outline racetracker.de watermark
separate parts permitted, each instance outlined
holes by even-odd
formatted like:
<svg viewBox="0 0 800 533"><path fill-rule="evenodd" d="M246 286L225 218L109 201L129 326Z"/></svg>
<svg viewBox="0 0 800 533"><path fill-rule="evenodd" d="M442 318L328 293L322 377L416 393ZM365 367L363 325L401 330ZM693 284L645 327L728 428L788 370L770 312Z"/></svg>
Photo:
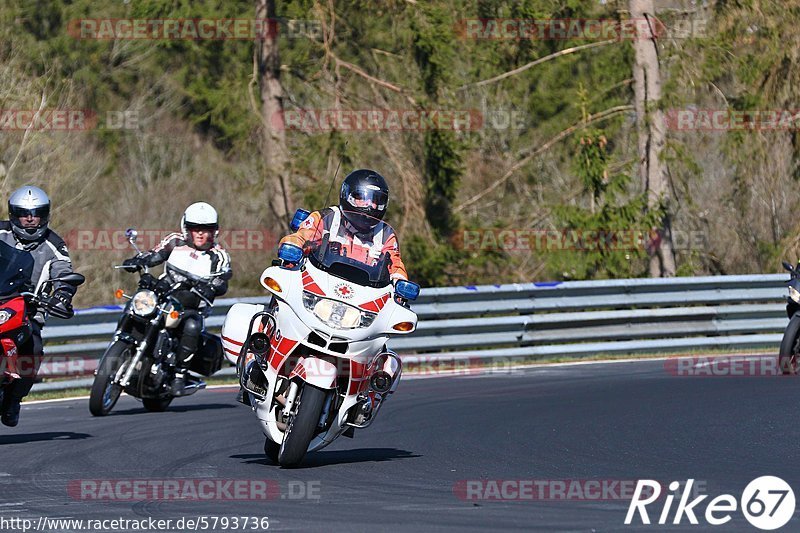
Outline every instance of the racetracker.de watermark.
<svg viewBox="0 0 800 533"><path fill-rule="evenodd" d="M319 20L279 19L238 19L216 18L155 19L86 18L70 20L67 27L68 34L75 39L82 40L166 40L170 41L191 40L252 40L270 38L281 36L292 39L303 38L318 40L322 38L322 27Z"/></svg>
<svg viewBox="0 0 800 533"><path fill-rule="evenodd" d="M69 249L75 251L130 251L130 245L126 235L126 229L120 228L101 228L99 229L74 229L65 234L65 241ZM221 229L215 241L228 251L271 251L276 247L280 237L265 229ZM175 233L175 228L170 229L147 229L137 230L137 245L143 249L153 249L169 235Z"/></svg>
<svg viewBox="0 0 800 533"><path fill-rule="evenodd" d="M474 131L482 129L485 123L483 114L475 109L459 110L376 109L347 110L343 109L296 109L275 113L271 118L273 127L284 130L301 131L306 133L339 131L360 132L395 131L420 131L439 130Z"/></svg>
<svg viewBox="0 0 800 533"><path fill-rule="evenodd" d="M670 357L664 361L664 370L670 375L680 377L772 377L784 375L781 364L788 366L788 362L780 363L777 355L719 355L712 356Z"/></svg>
<svg viewBox="0 0 800 533"><path fill-rule="evenodd" d="M473 480L458 480L453 487L453 493L458 499L467 501L607 501L630 500L635 496L638 480L607 479L475 479ZM699 493L705 489L705 483L694 484L693 490ZM653 496L657 490L650 486L648 496Z"/></svg>
<svg viewBox="0 0 800 533"><path fill-rule="evenodd" d="M133 130L139 128L139 111L130 110L98 112L93 110L81 109L43 109L39 110L25 109L0 109L0 131L26 131L77 132L93 130Z"/></svg>
<svg viewBox="0 0 800 533"><path fill-rule="evenodd" d="M455 236L453 246L466 251L497 251L516 252L531 251L548 252L571 251L585 252L600 251L648 251L654 248L663 237L661 231L638 229L616 230L504 228L463 230ZM672 230L671 235L673 250L697 250L706 248L708 244L705 231L692 231Z"/></svg>
<svg viewBox="0 0 800 533"><path fill-rule="evenodd" d="M77 479L69 481L67 485L67 493L73 500L90 501L250 501L285 499L292 500L320 500L321 481L278 480L264 479L181 478L173 478L163 479L151 478L149 479Z"/></svg>
<svg viewBox="0 0 800 533"><path fill-rule="evenodd" d="M407 355L402 357L404 371L414 376L419 377L446 375L462 375L466 376L490 373L522 373L519 360L512 357L503 357L483 358L477 357L459 358L442 354L442 356L426 355Z"/></svg>
<svg viewBox="0 0 800 533"><path fill-rule="evenodd" d="M567 18L545 19L487 18L473 18L458 21L454 29L457 36L464 40L584 40L597 41L614 40L618 41L661 38L667 34L667 28L656 18L633 18L625 20L605 19L583 19Z"/></svg>
<svg viewBox="0 0 800 533"><path fill-rule="evenodd" d="M746 110L685 108L687 109L670 109L665 112L665 117L668 129L679 131L722 132L733 131L793 131L800 130L800 109Z"/></svg>

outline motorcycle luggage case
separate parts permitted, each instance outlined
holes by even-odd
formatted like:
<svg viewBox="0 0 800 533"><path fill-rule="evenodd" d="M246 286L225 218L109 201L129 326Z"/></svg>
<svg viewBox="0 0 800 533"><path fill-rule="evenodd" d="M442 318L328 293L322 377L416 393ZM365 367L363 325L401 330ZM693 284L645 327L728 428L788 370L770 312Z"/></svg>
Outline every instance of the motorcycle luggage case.
<svg viewBox="0 0 800 533"><path fill-rule="evenodd" d="M221 332L224 355L228 361L235 365L237 361L242 347L250 333L248 330L252 317L257 313L264 311L266 305L237 303L231 307L226 316Z"/></svg>
<svg viewBox="0 0 800 533"><path fill-rule="evenodd" d="M209 334L204 332L201 341L201 347L189 363L189 370L207 377L220 370L224 358L221 340L218 336Z"/></svg>

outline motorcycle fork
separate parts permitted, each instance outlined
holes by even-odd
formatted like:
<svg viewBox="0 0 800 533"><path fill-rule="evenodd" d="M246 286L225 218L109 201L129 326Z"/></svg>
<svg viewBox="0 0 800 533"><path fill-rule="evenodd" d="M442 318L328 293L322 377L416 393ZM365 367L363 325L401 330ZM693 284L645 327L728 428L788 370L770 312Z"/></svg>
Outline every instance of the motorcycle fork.
<svg viewBox="0 0 800 533"><path fill-rule="evenodd" d="M154 332L158 331L157 325L161 315L157 315L150 323L146 334L138 346L136 351L120 382L120 386L124 388L129 386L131 378L136 367L140 363L154 336Z"/></svg>

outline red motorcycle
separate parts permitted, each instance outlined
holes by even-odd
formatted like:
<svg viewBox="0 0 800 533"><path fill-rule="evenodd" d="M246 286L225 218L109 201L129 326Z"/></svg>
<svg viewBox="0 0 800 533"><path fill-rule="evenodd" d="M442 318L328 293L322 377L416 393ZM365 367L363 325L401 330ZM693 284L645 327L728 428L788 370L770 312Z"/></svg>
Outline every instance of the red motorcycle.
<svg viewBox="0 0 800 533"><path fill-rule="evenodd" d="M0 366L3 372L0 378L0 386L3 390L15 380L21 377L20 372L31 371L34 363L31 354L23 354L24 359L20 360L19 347L29 339L32 332L31 317L41 311L50 316L67 319L74 315L74 311L52 306L49 301L54 282L65 283L76 287L85 281L85 277L77 273L71 273L43 282L35 292L25 291L30 287L33 268L33 258L28 254L3 244L0 248Z"/></svg>

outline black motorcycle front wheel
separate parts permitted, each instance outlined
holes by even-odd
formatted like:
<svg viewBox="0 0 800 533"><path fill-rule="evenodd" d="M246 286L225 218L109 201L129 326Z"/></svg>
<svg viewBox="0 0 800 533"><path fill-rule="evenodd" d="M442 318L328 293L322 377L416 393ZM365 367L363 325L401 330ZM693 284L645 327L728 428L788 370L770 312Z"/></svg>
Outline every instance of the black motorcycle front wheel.
<svg viewBox="0 0 800 533"><path fill-rule="evenodd" d="M170 404L173 398L172 396L168 396L163 398L142 398L143 405L147 411L152 412L161 412L165 411Z"/></svg>
<svg viewBox="0 0 800 533"><path fill-rule="evenodd" d="M132 344L117 340L109 347L101 360L91 389L89 407L91 414L95 416L104 416L110 413L117 401L122 391L122 387L112 381L114 377L125 363L130 361L134 348Z"/></svg>
<svg viewBox="0 0 800 533"><path fill-rule="evenodd" d="M778 360L778 364L782 374L787 375L796 375L798 367L798 355L800 355L800 315L794 315L785 330L783 338L780 347Z"/></svg>
<svg viewBox="0 0 800 533"><path fill-rule="evenodd" d="M284 467L292 467L298 465L304 457L314 434L321 415L326 395L325 391L306 383L304 384L297 400L296 414L290 418L283 442L280 447L278 458L279 464Z"/></svg>

